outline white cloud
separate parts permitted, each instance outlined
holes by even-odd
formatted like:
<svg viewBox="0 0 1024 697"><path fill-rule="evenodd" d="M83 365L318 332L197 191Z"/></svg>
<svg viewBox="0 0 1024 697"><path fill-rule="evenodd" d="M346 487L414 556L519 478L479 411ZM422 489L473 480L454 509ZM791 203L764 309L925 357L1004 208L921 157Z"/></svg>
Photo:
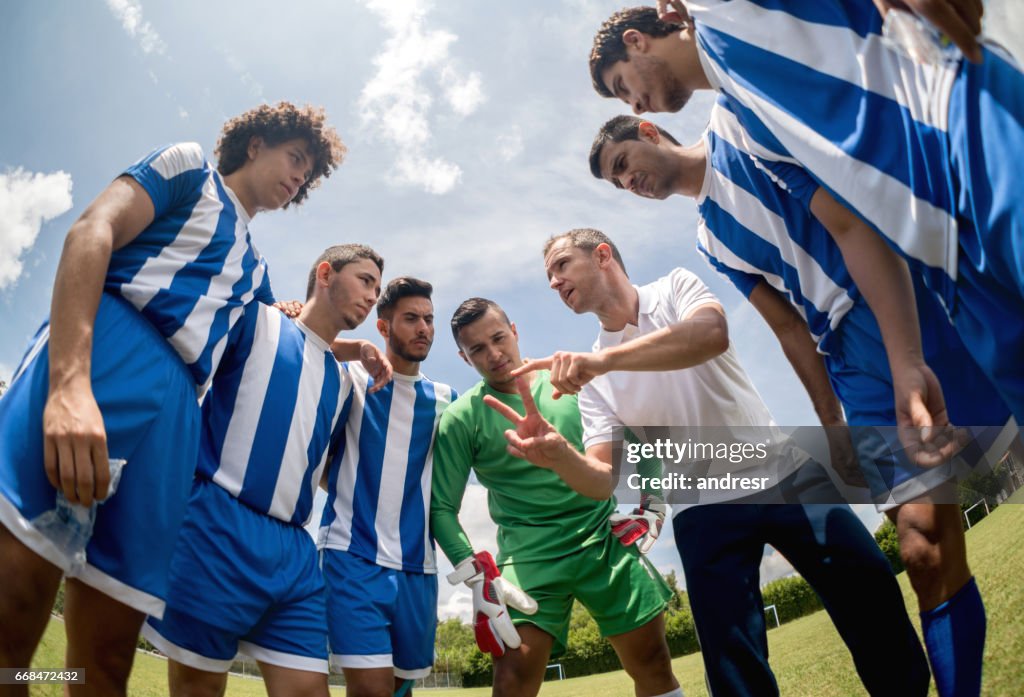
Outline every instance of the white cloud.
<svg viewBox="0 0 1024 697"><path fill-rule="evenodd" d="M521 129L518 125L512 127L509 131L498 136L496 140L498 156L502 162L509 162L521 154L524 148L524 142Z"/></svg>
<svg viewBox="0 0 1024 697"><path fill-rule="evenodd" d="M467 116L473 113L484 100L481 77L479 73L474 71L465 77L460 76L454 68L449 65L444 68L441 75L441 83L444 89L445 95L449 103L458 115Z"/></svg>
<svg viewBox="0 0 1024 697"><path fill-rule="evenodd" d="M250 95L260 100L264 100L264 90L263 86L247 69L244 63L231 51L225 47L221 47L220 51L228 66L239 78L243 85Z"/></svg>
<svg viewBox="0 0 1024 697"><path fill-rule="evenodd" d="M795 574L795 570L788 560L771 547L766 548L767 553L762 559L760 567L760 581L762 586L772 581Z"/></svg>
<svg viewBox="0 0 1024 697"><path fill-rule="evenodd" d="M107 0L107 5L116 18L121 22L123 28L130 37L136 40L144 53L164 54L166 50L166 45L149 21L143 19L141 6L137 0Z"/></svg>
<svg viewBox="0 0 1024 697"><path fill-rule="evenodd" d="M446 31L428 27L426 20L430 4L421 0L408 0L398 3L379 0L364 0L367 7L378 16L389 34L382 51L374 60L377 71L361 91L359 106L363 127L393 148L396 157L393 173L393 182L403 185L419 186L429 193L442 194L451 190L460 181L461 171L458 165L440 157L430 155L431 118L437 111L430 83L434 77L453 113L460 118L472 114L484 100L481 76L476 71L465 75L450 54L450 48L458 37Z"/></svg>
<svg viewBox="0 0 1024 697"><path fill-rule="evenodd" d="M49 174L27 172L20 168L0 174L0 290L15 283L23 269L21 255L34 244L43 223L64 213L72 207L72 181L70 175L62 171Z"/></svg>
<svg viewBox="0 0 1024 697"><path fill-rule="evenodd" d="M1005 46L1015 57L1019 61L1024 59L1024 7L1019 1L1015 2L1008 0L990 0L985 7L984 22L983 29L986 35Z"/></svg>

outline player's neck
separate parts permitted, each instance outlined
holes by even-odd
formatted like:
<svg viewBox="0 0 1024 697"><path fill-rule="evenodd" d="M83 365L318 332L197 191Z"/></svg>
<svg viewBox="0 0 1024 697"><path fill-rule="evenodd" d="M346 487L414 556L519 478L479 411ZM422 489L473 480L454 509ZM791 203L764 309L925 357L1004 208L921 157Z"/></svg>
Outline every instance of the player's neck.
<svg viewBox="0 0 1024 697"><path fill-rule="evenodd" d="M261 210L257 206L255 199L247 184L247 181L243 172L243 167L230 174L222 177L224 183L231 191L242 205L246 212L250 220Z"/></svg>
<svg viewBox="0 0 1024 697"><path fill-rule="evenodd" d="M349 328L341 324L330 312L325 312L315 296L307 301L298 315L297 319L311 331L330 345L341 331Z"/></svg>
<svg viewBox="0 0 1024 697"><path fill-rule="evenodd" d="M613 278L604 301L595 311L602 328L606 331L614 332L623 330L627 324L637 324L639 312L639 297L637 292L624 274L616 274Z"/></svg>
<svg viewBox="0 0 1024 697"><path fill-rule="evenodd" d="M411 377L417 377L420 373L420 362L406 359L399 356L390 350L386 350L386 355L392 366L395 373Z"/></svg>
<svg viewBox="0 0 1024 697"><path fill-rule="evenodd" d="M676 149L678 168L678 175L674 184L674 193L691 198L697 198L702 190L706 173L707 159L706 150L703 139L690 146L682 146Z"/></svg>

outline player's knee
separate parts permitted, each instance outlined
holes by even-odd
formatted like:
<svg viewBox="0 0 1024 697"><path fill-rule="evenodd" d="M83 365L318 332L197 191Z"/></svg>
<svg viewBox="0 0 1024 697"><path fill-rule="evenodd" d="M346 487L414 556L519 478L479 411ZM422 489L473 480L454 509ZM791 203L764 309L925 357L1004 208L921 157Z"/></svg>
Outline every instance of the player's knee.
<svg viewBox="0 0 1024 697"><path fill-rule="evenodd" d="M649 642L633 657L626 669L627 673L635 681L652 681L663 682L672 678L671 657L667 643L662 637L658 640Z"/></svg>
<svg viewBox="0 0 1024 697"><path fill-rule="evenodd" d="M196 670L170 660L168 674L171 694L175 697L220 697L224 694L226 686L226 676Z"/></svg>
<svg viewBox="0 0 1024 697"><path fill-rule="evenodd" d="M938 542L922 531L913 530L901 537L900 542L900 550L901 560L909 575L916 585L938 575L942 565L942 555Z"/></svg>
<svg viewBox="0 0 1024 697"><path fill-rule="evenodd" d="M367 684L363 684L346 686L346 695L349 697L393 697L393 686L385 683L377 684Z"/></svg>
<svg viewBox="0 0 1024 697"><path fill-rule="evenodd" d="M527 661L515 660L519 657L507 653L504 658L495 662L493 681L493 695L521 695L525 686L538 681L532 666Z"/></svg>

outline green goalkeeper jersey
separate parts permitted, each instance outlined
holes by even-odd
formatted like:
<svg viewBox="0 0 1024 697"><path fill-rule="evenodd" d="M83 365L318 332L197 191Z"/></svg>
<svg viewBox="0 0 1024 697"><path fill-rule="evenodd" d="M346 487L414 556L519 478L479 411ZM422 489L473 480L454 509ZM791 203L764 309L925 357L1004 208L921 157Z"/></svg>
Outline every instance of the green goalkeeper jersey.
<svg viewBox="0 0 1024 697"><path fill-rule="evenodd" d="M433 535L450 561L455 565L473 554L473 549L458 517L471 469L488 492L488 506L491 517L498 527L498 563L536 561L559 558L602 540L609 532L607 519L615 510L615 499L598 501L576 493L557 474L509 454L503 433L511 426L505 418L484 404L483 397L489 393L523 415L524 409L520 395L502 393L480 382L461 396L445 410L440 420L434 448L431 508L431 527ZM566 396L554 401L548 371L540 371L535 376L530 390L540 413L578 450L582 452L582 429L576 396Z"/></svg>

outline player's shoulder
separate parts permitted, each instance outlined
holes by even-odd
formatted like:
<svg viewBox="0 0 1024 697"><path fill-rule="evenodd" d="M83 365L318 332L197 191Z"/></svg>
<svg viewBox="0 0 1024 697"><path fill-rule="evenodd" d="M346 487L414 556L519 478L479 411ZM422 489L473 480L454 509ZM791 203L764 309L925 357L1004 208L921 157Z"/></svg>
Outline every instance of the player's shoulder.
<svg viewBox="0 0 1024 697"><path fill-rule="evenodd" d="M157 148L149 157L149 165L160 172L167 179L190 171L210 169L202 146L194 142L180 142Z"/></svg>
<svg viewBox="0 0 1024 697"><path fill-rule="evenodd" d="M485 383L481 381L459 394L442 414L442 419L452 420L469 421L483 409L487 408L483 403L483 396L487 393ZM449 387L454 395L455 390Z"/></svg>

